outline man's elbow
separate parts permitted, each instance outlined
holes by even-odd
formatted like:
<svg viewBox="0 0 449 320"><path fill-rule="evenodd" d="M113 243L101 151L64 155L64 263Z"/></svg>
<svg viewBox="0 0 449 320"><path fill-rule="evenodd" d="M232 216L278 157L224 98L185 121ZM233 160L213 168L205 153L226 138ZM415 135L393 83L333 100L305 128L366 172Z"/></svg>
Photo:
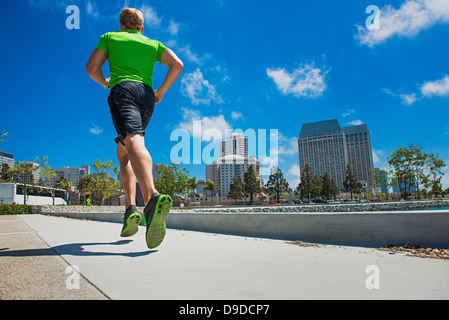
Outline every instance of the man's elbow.
<svg viewBox="0 0 449 320"><path fill-rule="evenodd" d="M100 68L94 64L90 62L89 61L86 65L86 70L89 75L91 75L95 74L98 70Z"/></svg>
<svg viewBox="0 0 449 320"><path fill-rule="evenodd" d="M86 71L88 74L89 75L93 74L94 72L94 68L88 63L86 66Z"/></svg>
<svg viewBox="0 0 449 320"><path fill-rule="evenodd" d="M180 73L183 70L184 66L182 61L179 58L175 60L174 61L172 65L173 68L179 70Z"/></svg>

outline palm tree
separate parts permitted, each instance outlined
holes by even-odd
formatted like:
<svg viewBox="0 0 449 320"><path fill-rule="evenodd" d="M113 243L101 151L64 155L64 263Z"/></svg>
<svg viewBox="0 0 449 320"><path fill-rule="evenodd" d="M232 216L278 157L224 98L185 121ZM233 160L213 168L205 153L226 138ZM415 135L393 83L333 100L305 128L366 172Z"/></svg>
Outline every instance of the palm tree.
<svg viewBox="0 0 449 320"><path fill-rule="evenodd" d="M198 186L198 182L196 180L196 176L188 180L187 185L188 196L189 206L190 204L190 190L194 191L197 187Z"/></svg>
<svg viewBox="0 0 449 320"><path fill-rule="evenodd" d="M213 192L215 189L215 185L211 180L207 180L204 187L204 190L209 190L211 193L211 197L213 196Z"/></svg>

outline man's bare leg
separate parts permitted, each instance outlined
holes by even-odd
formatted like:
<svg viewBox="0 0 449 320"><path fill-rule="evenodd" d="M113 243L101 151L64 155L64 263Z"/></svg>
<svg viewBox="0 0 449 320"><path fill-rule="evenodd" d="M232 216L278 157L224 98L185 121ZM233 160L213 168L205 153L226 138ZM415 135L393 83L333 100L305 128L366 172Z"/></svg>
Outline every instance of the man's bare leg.
<svg viewBox="0 0 449 320"><path fill-rule="evenodd" d="M120 165L120 170L122 182L123 186L125 190L125 201L126 209L124 217L124 222L122 230L120 235L123 237L128 237L132 236L137 233L139 229L139 225L142 219L141 215L137 212L136 201L136 178L126 149L123 145L119 143L117 149L117 157L119 161Z"/></svg>
<svg viewBox="0 0 449 320"><path fill-rule="evenodd" d="M125 204L126 208L132 205L136 205L136 177L132 168L128 155L126 148L120 143L118 143L117 152L117 156L120 166L120 170L123 187L125 191Z"/></svg>
<svg viewBox="0 0 449 320"><path fill-rule="evenodd" d="M147 205L150 200L153 193L157 192L155 188L153 179L152 170L153 166L152 159L147 149L146 150L143 134L128 134L124 140L127 153L134 173L137 178L143 196L144 204Z"/></svg>

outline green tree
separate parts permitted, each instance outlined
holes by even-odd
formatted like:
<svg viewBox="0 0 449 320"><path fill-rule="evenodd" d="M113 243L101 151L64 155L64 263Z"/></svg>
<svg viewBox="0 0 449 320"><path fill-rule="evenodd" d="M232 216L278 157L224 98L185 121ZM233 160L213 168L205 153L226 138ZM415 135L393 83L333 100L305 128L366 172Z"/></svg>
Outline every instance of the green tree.
<svg viewBox="0 0 449 320"><path fill-rule="evenodd" d="M18 181L23 192L24 200L24 205L26 205L27 196L30 191L37 185L33 178L33 173L39 172L40 167L39 160L36 156L35 162L17 162L15 166L9 168L10 172L14 176L14 180Z"/></svg>
<svg viewBox="0 0 449 320"><path fill-rule="evenodd" d="M49 166L48 161L48 157L44 157L40 167L40 174L42 178L43 176L42 182L39 184L42 186L48 187L48 191L49 190L53 200L53 205L55 205L56 185L56 179L57 175Z"/></svg>
<svg viewBox="0 0 449 320"><path fill-rule="evenodd" d="M203 189L206 191L210 191L211 195L211 197L213 196L213 192L215 189L215 185L211 180L207 180ZM207 194L206 195L207 197Z"/></svg>
<svg viewBox="0 0 449 320"><path fill-rule="evenodd" d="M322 188L320 178L316 176L315 175L312 179L312 182L310 190L310 194L311 198L316 198L320 196Z"/></svg>
<svg viewBox="0 0 449 320"><path fill-rule="evenodd" d="M254 204L253 203L253 200L254 194L261 192L261 188L259 179L257 179L253 165L250 165L248 169L244 174L244 182L243 180L244 188L245 192L250 195L250 205Z"/></svg>
<svg viewBox="0 0 449 320"><path fill-rule="evenodd" d="M237 201L238 200L242 200L243 198L243 183L240 177L236 175L234 175L233 181L231 185L229 187L229 192L227 197L235 200L236 203Z"/></svg>
<svg viewBox="0 0 449 320"><path fill-rule="evenodd" d="M190 191L194 191L198 186L198 182L196 180L196 176L187 180L187 183L188 199L190 203Z"/></svg>
<svg viewBox="0 0 449 320"><path fill-rule="evenodd" d="M4 129L0 137L0 143L3 143L7 141L5 138L7 137L8 133L9 132L5 132Z"/></svg>
<svg viewBox="0 0 449 320"><path fill-rule="evenodd" d="M13 180L13 172L11 169L10 165L5 163L2 167L1 169L1 173L0 180L2 182L6 182L6 183L14 181Z"/></svg>
<svg viewBox="0 0 449 320"><path fill-rule="evenodd" d="M333 195L334 199L335 201L337 196L340 192L340 191L334 179L332 177L331 182L331 194Z"/></svg>
<svg viewBox="0 0 449 320"><path fill-rule="evenodd" d="M375 169L371 171L371 175L373 182L374 186L379 187L385 190L386 200L388 200L388 189L390 185L389 180L389 171L385 169L379 168L375 168Z"/></svg>
<svg viewBox="0 0 449 320"><path fill-rule="evenodd" d="M320 178L321 187L321 191L320 194L324 199L329 200L332 193L331 179L330 178L327 172Z"/></svg>
<svg viewBox="0 0 449 320"><path fill-rule="evenodd" d="M298 192L297 194L301 196L301 198L306 197L309 202L310 200L310 195L312 187L313 172L312 171L311 167L307 164L305 164L305 166L301 173L300 181L301 181L299 186L298 187L296 192Z"/></svg>
<svg viewBox="0 0 449 320"><path fill-rule="evenodd" d="M289 185L287 181L284 177L282 172L281 172L280 168L276 167L273 167L267 183L266 186L268 188L275 193L275 195L277 202L280 202L280 194L283 192L287 191Z"/></svg>
<svg viewBox="0 0 449 320"><path fill-rule="evenodd" d="M343 182L344 191L346 192L350 192L351 194L351 201L353 198L353 194L356 193L360 193L360 187L358 182L355 178L350 168L349 163L347 166L346 172L345 179Z"/></svg>
<svg viewBox="0 0 449 320"><path fill-rule="evenodd" d="M78 186L78 190L85 192L85 195L92 195L93 199L92 200L96 201L98 205L104 205L104 200L109 198L114 195L118 194L118 191L120 187L120 182L115 180L114 176L116 176L120 170L118 166L114 166L111 160L105 163L103 163L98 159L93 165L95 172L88 175L84 177L79 181Z"/></svg>
<svg viewBox="0 0 449 320"><path fill-rule="evenodd" d="M442 168L446 165L443 161L439 159L437 155L422 152L422 147L412 144L407 147L401 147L394 151L388 159L388 163L391 168L393 179L392 183L398 186L403 198L407 199L410 193L412 185L416 190L419 199L421 187L431 187L437 191L439 188L439 184L443 175Z"/></svg>
<svg viewBox="0 0 449 320"><path fill-rule="evenodd" d="M426 154L426 168L427 174L424 179L425 183L424 183L426 187L431 187L432 192L435 192L437 190L442 191L442 185L441 181L444 174L442 170L446 165L443 160L439 159L437 154Z"/></svg>
<svg viewBox="0 0 449 320"><path fill-rule="evenodd" d="M160 193L169 195L173 198L176 196L182 196L186 194L187 189L189 185L189 178L188 174L189 172L186 168L175 162L173 162L172 165L160 164L158 167L158 178L154 182L156 188Z"/></svg>

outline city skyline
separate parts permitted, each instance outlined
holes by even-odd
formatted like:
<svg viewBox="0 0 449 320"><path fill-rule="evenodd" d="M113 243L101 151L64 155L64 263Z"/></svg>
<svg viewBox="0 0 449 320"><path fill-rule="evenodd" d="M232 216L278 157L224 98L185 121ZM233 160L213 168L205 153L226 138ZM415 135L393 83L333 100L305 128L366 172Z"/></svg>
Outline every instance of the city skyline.
<svg viewBox="0 0 449 320"><path fill-rule="evenodd" d="M0 92L3 96L0 132L9 132L5 143L0 143L0 149L13 154L16 161L31 161L48 156L49 165L56 168L92 165L96 160L117 162L115 154L114 131L107 104L108 92L89 79L85 70L86 62L102 34L119 29L118 14L125 5L141 9L146 19L144 35L162 42L175 51L184 62L184 70L179 80L156 107L146 135L146 143L155 163L170 163L170 152L176 142L170 141L170 135L176 128L183 128L191 133L192 121L201 121L203 131L213 127L223 133L226 129L279 130L278 165L293 188L299 181L299 169L297 141L302 124L336 118L342 127L368 123L371 135L373 167L387 167L386 159L395 149L415 143L423 147L423 152L436 153L449 165L449 62L446 56L449 46L446 40L449 34L449 3L443 1L403 0L390 4L377 2L381 13L378 30L367 29L367 4L356 0L339 3L333 1L291 2L201 0L193 3L133 0L111 2L102 0L72 1L27 0L7 3L2 11L1 23L4 30L12 31L19 12L28 48L22 51L24 39L13 32L5 32L0 36L4 49L0 55L6 62ZM65 12L70 4L80 9L80 29L66 29L66 19L71 15ZM205 163L184 165L199 179L204 178ZM165 68L158 64L154 78L155 85L162 82ZM449 168L445 167L442 188L449 188Z"/></svg>

